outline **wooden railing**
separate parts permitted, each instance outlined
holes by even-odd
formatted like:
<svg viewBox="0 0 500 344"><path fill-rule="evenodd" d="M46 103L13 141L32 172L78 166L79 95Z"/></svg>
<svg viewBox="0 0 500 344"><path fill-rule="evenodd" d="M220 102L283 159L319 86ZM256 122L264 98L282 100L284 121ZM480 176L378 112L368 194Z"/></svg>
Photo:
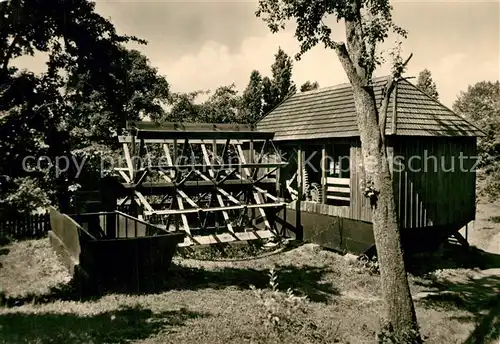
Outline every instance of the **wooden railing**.
<svg viewBox="0 0 500 344"><path fill-rule="evenodd" d="M341 178L327 177L327 200L332 200L348 202L350 201L350 178Z"/></svg>

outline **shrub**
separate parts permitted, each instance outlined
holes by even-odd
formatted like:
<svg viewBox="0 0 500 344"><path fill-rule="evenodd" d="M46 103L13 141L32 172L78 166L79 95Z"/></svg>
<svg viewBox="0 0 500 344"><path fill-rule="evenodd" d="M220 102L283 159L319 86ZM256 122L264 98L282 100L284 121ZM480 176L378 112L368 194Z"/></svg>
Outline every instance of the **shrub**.
<svg viewBox="0 0 500 344"><path fill-rule="evenodd" d="M273 268L269 273L269 289L265 290L250 286L258 300L259 309L257 323L265 331L259 331L257 338L257 343L291 343L295 342L306 343L336 343L340 342L336 338L336 331L332 334L330 330L325 330L313 322L307 296L296 296L290 288L285 292L279 290L277 281L278 277Z"/></svg>

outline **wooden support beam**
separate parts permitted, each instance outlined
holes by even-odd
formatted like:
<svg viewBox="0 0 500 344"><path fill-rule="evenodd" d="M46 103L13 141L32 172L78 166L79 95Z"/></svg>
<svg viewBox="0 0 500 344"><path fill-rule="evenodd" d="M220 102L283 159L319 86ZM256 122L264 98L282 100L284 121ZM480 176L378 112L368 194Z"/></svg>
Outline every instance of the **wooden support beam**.
<svg viewBox="0 0 500 344"><path fill-rule="evenodd" d="M236 238L241 241L245 241L259 239L266 239L270 238L275 237L275 233L268 230L261 230L259 231L252 231L231 233L227 233L202 236L193 236L197 243L201 245L207 245L221 243L230 242L234 242ZM188 246L191 244L185 241L177 246L182 247Z"/></svg>
<svg viewBox="0 0 500 344"><path fill-rule="evenodd" d="M234 229L231 223L231 221L228 213L226 212L228 211L223 210L222 212L224 220L225 220L227 228L231 233L234 233ZM221 195L219 194L216 195L219 204L221 207L225 207L225 205Z"/></svg>
<svg viewBox="0 0 500 344"><path fill-rule="evenodd" d="M463 237L461 233L457 231L452 234L461 245L465 248L469 248L470 245L469 244L467 240Z"/></svg>
<svg viewBox="0 0 500 344"><path fill-rule="evenodd" d="M123 187L129 190L138 189L144 194L150 195L151 194L158 194L166 190L178 187L178 184L174 182L156 182L152 183L148 182L144 182L139 187L134 184L126 183L122 183ZM199 188L205 190L212 188L214 185L213 181L199 180L195 180L193 181L186 181L182 186L185 191L194 191ZM242 187L250 188L253 184L252 182L246 179L231 179L224 182L226 188L230 188L234 189L241 186ZM261 180L259 184L274 184L276 180L272 179ZM220 181L217 185L221 185Z"/></svg>
<svg viewBox="0 0 500 344"><path fill-rule="evenodd" d="M124 205L130 198L130 196L127 196L117 202L117 205L120 206Z"/></svg>
<svg viewBox="0 0 500 344"><path fill-rule="evenodd" d="M173 144L175 140L171 139L144 139L145 144ZM132 136L119 136L118 139L119 143L130 143L132 140ZM199 144L203 143L207 139L191 139L189 140L191 144ZM226 143L228 139L216 139L215 141L217 145L218 144L222 145ZM249 144L250 140L242 139L238 140L243 144ZM267 138L262 138L264 139L255 139L252 141L257 142L262 142L268 140ZM214 141L213 139L212 142Z"/></svg>
<svg viewBox="0 0 500 344"><path fill-rule="evenodd" d="M258 209L260 213L264 220L265 225L269 230L273 230L272 229L266 214L263 208L261 207L258 208ZM262 205L263 203L262 196L257 192L253 192L254 198L257 205Z"/></svg>
<svg viewBox="0 0 500 344"><path fill-rule="evenodd" d="M122 170L118 170L116 167L115 169L125 181L126 183L130 183L131 182L130 177L130 176L125 173L126 172ZM128 169L127 170L128 172Z"/></svg>
<svg viewBox="0 0 500 344"><path fill-rule="evenodd" d="M162 171L158 171L161 177L167 181L167 183L175 184L171 181L173 180Z"/></svg>
<svg viewBox="0 0 500 344"><path fill-rule="evenodd" d="M268 140L265 140L263 144L260 153L257 163L257 164L261 164L262 162L266 146L268 142ZM252 174L252 179L254 180L256 177L258 173L259 167L255 168ZM253 152L254 147L253 146L253 141L251 141L251 152ZM252 153L252 157L251 161L252 163L254 162L253 153Z"/></svg>
<svg viewBox="0 0 500 344"><path fill-rule="evenodd" d="M183 229L190 237L191 235L191 233L188 221L186 216L185 213L180 213L182 219L183 225ZM184 206L183 204L182 197L178 196L177 195L177 199L179 210L184 210Z"/></svg>
<svg viewBox="0 0 500 344"><path fill-rule="evenodd" d="M260 139L262 140L274 138L274 133L270 132L244 131L173 131L151 130L137 130L136 137L140 139L203 139L210 140L214 139L218 140L231 139L246 139L248 140L253 139L255 140Z"/></svg>
<svg viewBox="0 0 500 344"><path fill-rule="evenodd" d="M184 191L177 189L176 192L193 207L196 208L200 208L195 201L191 199Z"/></svg>
<svg viewBox="0 0 500 344"><path fill-rule="evenodd" d="M177 180L178 169L175 168L175 164L176 166L178 162L178 150L177 141L175 138L173 145L172 159L173 161L172 167L173 169L172 178L173 180ZM152 168L151 166L150 168Z"/></svg>
<svg viewBox="0 0 500 344"><path fill-rule="evenodd" d="M134 180L134 169L132 161L128 144L124 143L123 146L124 153L127 166L127 172L128 170L130 180ZM114 169L118 170L120 169L116 168Z"/></svg>
<svg viewBox="0 0 500 344"><path fill-rule="evenodd" d="M178 143L176 138L174 138L172 156L173 164L171 165L176 165L178 161ZM173 169L171 174L172 176L171 178L175 185L176 184L178 177L178 172L180 172L176 169ZM178 231L179 229L179 217L176 215L173 216L175 230ZM175 190L176 188L174 185L174 189L172 192L172 197L173 201L172 204L174 204L176 197L175 198L176 194Z"/></svg>
<svg viewBox="0 0 500 344"><path fill-rule="evenodd" d="M243 167L243 170L245 178L250 178L251 176L250 170L248 165L254 165L252 164L247 164L246 161L243 150L240 143L237 140L236 146L239 158L242 163L239 167Z"/></svg>
<svg viewBox="0 0 500 344"><path fill-rule="evenodd" d="M287 165L287 163L269 163L253 164L249 163L237 164L231 164L215 165L211 164L194 164L190 165L162 166L150 166L146 168L152 171L164 170L183 170L192 169L213 171L218 170L225 170L237 168L243 168L248 170L250 168L274 168L283 167ZM119 170L123 168L116 168Z"/></svg>
<svg viewBox="0 0 500 344"><path fill-rule="evenodd" d="M282 207L287 204L284 202L280 202L276 203L253 204L243 205L239 205L220 207L199 208L195 209L188 209L178 210L174 209L170 210L163 210L145 211L144 214L148 216L155 214L160 215L182 214L195 213L201 213L218 212L230 210L236 210L258 208L273 208Z"/></svg>
<svg viewBox="0 0 500 344"><path fill-rule="evenodd" d="M280 168L276 168L276 172L275 176L276 182L276 188L275 188L277 196L282 198L284 197L283 193L282 182L282 176ZM271 140L271 144L275 151L276 157L275 162L283 162L283 153L281 149L282 148L276 148Z"/></svg>
<svg viewBox="0 0 500 344"><path fill-rule="evenodd" d="M136 174L136 180L133 182L137 185L141 185L144 181L150 170L146 169L141 171L137 173Z"/></svg>
<svg viewBox="0 0 500 344"><path fill-rule="evenodd" d="M275 201L278 201L278 198L272 195L264 189L260 188L253 184L252 187L255 190L262 194L268 198L269 198ZM245 180L241 175L236 173L235 175L243 181Z"/></svg>
<svg viewBox="0 0 500 344"><path fill-rule="evenodd" d="M321 202L322 204L326 204L327 198L326 199L327 189L327 159L326 148L326 144L323 144L322 148L321 167L321 188L322 186Z"/></svg>
<svg viewBox="0 0 500 344"><path fill-rule="evenodd" d="M171 131L184 132L194 131L199 132L214 131L218 132L223 131L253 131L252 124L224 123L213 123L191 122L171 122L159 123L152 121L127 121L127 128L138 130L153 130L169 132Z"/></svg>
<svg viewBox="0 0 500 344"><path fill-rule="evenodd" d="M163 147L168 166L174 166L172 159L171 153L168 144L163 144ZM174 173L175 173L172 169L170 172L170 178L174 178ZM150 167L151 169L151 166Z"/></svg>
<svg viewBox="0 0 500 344"><path fill-rule="evenodd" d="M230 139L227 139L224 146L221 156L222 164L220 165L224 165L225 160L230 143ZM220 173L223 171L221 170L223 169L219 168L215 176L215 180L219 180Z"/></svg>
<svg viewBox="0 0 500 344"><path fill-rule="evenodd" d="M145 144L143 139L142 138L139 142L138 158L136 162L136 166L135 169L136 171L144 169L143 168L143 156L145 148ZM136 175L135 179L134 180L135 183L138 183L138 180L140 177Z"/></svg>
<svg viewBox="0 0 500 344"><path fill-rule="evenodd" d="M277 168L275 168L269 171L265 174L260 177L253 182L258 183L261 181L265 179L271 174L275 172L277 172L280 170ZM278 179L280 178L276 178L276 181L280 180Z"/></svg>
<svg viewBox="0 0 500 344"><path fill-rule="evenodd" d="M229 177L230 179L237 171L237 169L233 169L232 171L228 173L226 171L226 176L221 179L217 181L217 185L228 184L226 181L229 181ZM252 182L248 181L246 182L250 183Z"/></svg>
<svg viewBox="0 0 500 344"><path fill-rule="evenodd" d="M137 196L141 203L147 211L154 211L153 207L150 205L142 194L142 193L138 191L134 191L135 195Z"/></svg>
<svg viewBox="0 0 500 344"><path fill-rule="evenodd" d="M214 173L213 169L210 168L212 166L207 149L205 143L202 143L201 146L202 152L204 159L206 165L200 165L204 167L209 167L209 173L211 178L214 178Z"/></svg>
<svg viewBox="0 0 500 344"><path fill-rule="evenodd" d="M225 196L234 203L236 204L240 204L240 202L230 194L223 189L219 187L216 181L209 178L199 171L196 171L197 174L204 180L212 182L214 186L217 191Z"/></svg>

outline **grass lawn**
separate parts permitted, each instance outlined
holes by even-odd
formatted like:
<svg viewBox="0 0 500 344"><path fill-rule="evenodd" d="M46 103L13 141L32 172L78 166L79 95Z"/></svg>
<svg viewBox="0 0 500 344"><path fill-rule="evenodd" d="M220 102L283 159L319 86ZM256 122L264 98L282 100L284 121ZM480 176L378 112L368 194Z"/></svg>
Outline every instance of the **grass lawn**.
<svg viewBox="0 0 500 344"><path fill-rule="evenodd" d="M143 295L110 294L92 299L81 300L66 288L69 277L50 247L47 239L11 243L1 250L0 285L7 298L0 310L0 343L276 343L280 341L291 343L374 343L382 308L379 277L370 273L360 262L310 244L288 249L259 258L201 260L176 257L168 280L158 293ZM500 215L500 208L488 205L480 207L475 230L470 232L471 243L490 252L475 249L464 259L456 259L457 248L444 249L430 257L421 257L411 265L414 271L410 278L411 287L417 309L417 315L426 343L497 343L500 335L500 260L500 224L496 217ZM286 305L288 299L283 293L274 310L269 289L269 271L272 267L276 270L278 289L284 292L291 287L297 296L307 295L309 302ZM266 319L269 314L277 315L280 331L273 330ZM258 293L249 286L264 290L268 307L261 304ZM293 317L286 314L286 309L293 309ZM494 252L494 239L499 250Z"/></svg>

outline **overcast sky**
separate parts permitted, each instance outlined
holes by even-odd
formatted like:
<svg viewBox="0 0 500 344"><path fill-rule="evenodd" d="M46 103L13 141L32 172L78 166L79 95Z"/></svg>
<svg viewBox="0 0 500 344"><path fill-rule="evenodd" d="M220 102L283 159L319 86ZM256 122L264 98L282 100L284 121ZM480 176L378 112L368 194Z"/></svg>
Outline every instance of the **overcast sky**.
<svg viewBox="0 0 500 344"><path fill-rule="evenodd" d="M256 69L267 75L275 53L280 45L291 56L297 51L298 45L291 30L272 35L260 19L255 17L256 1L112 1L99 0L97 4L97 11L112 21L120 33L134 35L147 40L150 44L140 48L167 79L174 91L190 91L200 89L211 89L234 82L239 89L243 89L248 81L251 70ZM482 80L498 80L500 76L500 6L498 1L393 1L395 22L409 31L408 39L403 41L404 54L414 53L407 75L415 76L424 68L430 69L439 91L442 102L450 107L457 95L469 85ZM298 85L308 80L318 81L322 87L341 83L347 80L334 52L318 46L312 50L299 62L294 65L294 80ZM378 71L378 75L385 74L389 71L386 65ZM337 25L336 36L342 34L342 27Z"/></svg>

